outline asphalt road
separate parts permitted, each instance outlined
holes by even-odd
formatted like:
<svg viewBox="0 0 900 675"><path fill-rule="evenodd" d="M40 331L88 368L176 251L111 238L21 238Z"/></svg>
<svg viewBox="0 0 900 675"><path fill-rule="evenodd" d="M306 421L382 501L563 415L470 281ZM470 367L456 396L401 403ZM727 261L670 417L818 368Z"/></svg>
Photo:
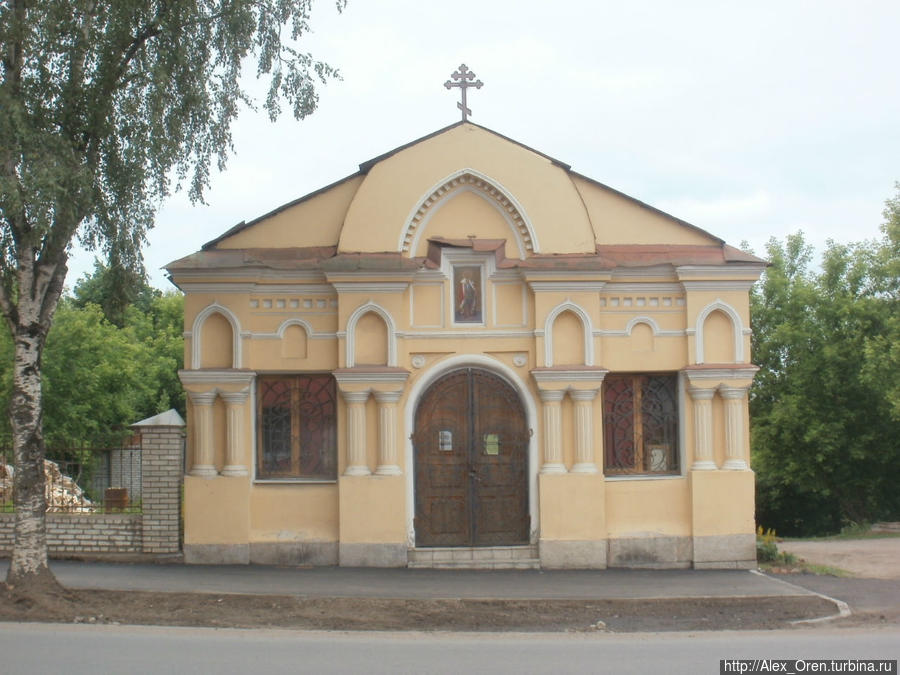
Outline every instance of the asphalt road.
<svg viewBox="0 0 900 675"><path fill-rule="evenodd" d="M61 583L71 588L176 592L279 594L315 597L451 598L501 598L612 599L729 596L777 596L804 595L806 591L758 574L743 570L642 570L612 569L599 571L579 570L498 570L494 571L324 567L304 568L243 565L227 566L130 564L53 560L50 567ZM7 561L0 559L0 578L5 578Z"/></svg>
<svg viewBox="0 0 900 675"><path fill-rule="evenodd" d="M719 659L876 659L896 659L900 653L900 630L894 628L875 631L841 630L653 634L495 635L405 633L358 634L281 631L27 624L5 624L0 627L0 671L7 675L63 672L67 675L98 675L106 673L214 673L222 675L253 673L365 673L369 675L411 673L554 673L688 673L692 674L719 673Z"/></svg>

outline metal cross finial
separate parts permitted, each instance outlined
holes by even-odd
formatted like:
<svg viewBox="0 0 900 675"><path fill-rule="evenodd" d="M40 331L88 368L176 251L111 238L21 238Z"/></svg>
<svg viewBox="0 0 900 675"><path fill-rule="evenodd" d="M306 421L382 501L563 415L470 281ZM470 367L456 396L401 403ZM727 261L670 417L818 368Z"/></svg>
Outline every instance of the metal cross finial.
<svg viewBox="0 0 900 675"><path fill-rule="evenodd" d="M483 86L482 80L470 81L475 79L475 75L463 62L456 72L452 73L451 78L457 82L448 80L443 84L448 90L453 87L457 87L461 89L461 102L457 102L457 106L462 112L462 120L466 121L471 112L467 105L467 97L466 92L467 88L472 87L479 89Z"/></svg>

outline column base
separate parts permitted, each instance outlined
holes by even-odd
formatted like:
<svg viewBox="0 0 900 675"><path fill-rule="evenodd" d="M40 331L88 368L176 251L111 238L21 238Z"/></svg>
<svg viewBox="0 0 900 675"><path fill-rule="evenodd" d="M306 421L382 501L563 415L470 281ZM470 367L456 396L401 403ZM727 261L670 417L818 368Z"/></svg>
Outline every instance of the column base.
<svg viewBox="0 0 900 675"><path fill-rule="evenodd" d="M375 474L378 475L401 475L402 472L399 466L395 465L380 465L376 467Z"/></svg>
<svg viewBox="0 0 900 675"><path fill-rule="evenodd" d="M723 465L722 469L729 470L747 470L748 466L745 460L741 459L727 459Z"/></svg>
<svg viewBox="0 0 900 675"><path fill-rule="evenodd" d="M598 473L598 467L593 463L587 462L585 463L578 463L573 466L570 473L594 474Z"/></svg>
<svg viewBox="0 0 900 675"><path fill-rule="evenodd" d="M690 470L698 470L702 471L717 470L718 468L713 460L698 460L693 463Z"/></svg>
<svg viewBox="0 0 900 675"><path fill-rule="evenodd" d="M235 477L244 476L248 476L248 471L246 467L239 465L226 465L222 470L221 475L224 476Z"/></svg>
<svg viewBox="0 0 900 675"><path fill-rule="evenodd" d="M371 475L371 471L367 467L361 466L349 466L345 471L344 475L349 476L366 476Z"/></svg>
<svg viewBox="0 0 900 675"><path fill-rule="evenodd" d="M549 463L543 465L541 469L540 473L545 474L562 474L567 473L567 469L563 464L559 463Z"/></svg>
<svg viewBox="0 0 900 675"><path fill-rule="evenodd" d="M191 476L210 478L218 476L218 473L213 465L195 465L192 469L190 473Z"/></svg>

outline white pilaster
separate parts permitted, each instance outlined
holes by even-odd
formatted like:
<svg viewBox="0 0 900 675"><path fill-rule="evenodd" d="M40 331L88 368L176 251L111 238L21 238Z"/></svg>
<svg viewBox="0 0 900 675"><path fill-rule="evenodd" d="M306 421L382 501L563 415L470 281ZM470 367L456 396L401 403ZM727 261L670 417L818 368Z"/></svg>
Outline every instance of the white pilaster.
<svg viewBox="0 0 900 675"><path fill-rule="evenodd" d="M217 394L214 390L209 392L187 392L192 404L195 418L194 423L194 462L190 473L194 476L203 477L215 477L217 473L214 464L213 429L213 405Z"/></svg>
<svg viewBox="0 0 900 675"><path fill-rule="evenodd" d="M694 460L691 470L717 470L713 454L713 437L712 400L715 393L715 388L690 387L689 392L693 401L694 419Z"/></svg>
<svg viewBox="0 0 900 675"><path fill-rule="evenodd" d="M241 457L242 443L244 439L244 428L245 404L249 396L249 390L245 389L238 392L219 393L226 405L227 433L226 458L225 465L221 472L223 476L248 476L248 470Z"/></svg>
<svg viewBox="0 0 900 675"><path fill-rule="evenodd" d="M726 459L723 465L723 469L734 470L745 470L749 468L744 455L744 434L743 413L746 388L740 387L729 387L721 386L718 390L724 401L725 411Z"/></svg>
<svg viewBox="0 0 900 675"><path fill-rule="evenodd" d="M347 433L348 455L348 465L343 475L356 476L371 475L367 462L366 451L366 417L365 404L369 396L369 391L355 392L342 391L342 395L347 405L347 416L348 422Z"/></svg>
<svg viewBox="0 0 900 675"><path fill-rule="evenodd" d="M575 473L597 473L598 469L594 460L593 431L593 402L596 397L598 390L588 389L590 390L570 390L570 395L574 401L575 407L575 463L571 471Z"/></svg>
<svg viewBox="0 0 900 675"><path fill-rule="evenodd" d="M378 461L375 472L378 475L398 475L402 473L398 463L396 405L403 392L395 391L383 392L375 391L374 396L378 405L379 431Z"/></svg>
<svg viewBox="0 0 900 675"><path fill-rule="evenodd" d="M566 392L559 390L540 390L540 395L543 405L544 441L544 462L540 472L546 474L558 474L567 472L562 460L562 437L561 414L561 402Z"/></svg>

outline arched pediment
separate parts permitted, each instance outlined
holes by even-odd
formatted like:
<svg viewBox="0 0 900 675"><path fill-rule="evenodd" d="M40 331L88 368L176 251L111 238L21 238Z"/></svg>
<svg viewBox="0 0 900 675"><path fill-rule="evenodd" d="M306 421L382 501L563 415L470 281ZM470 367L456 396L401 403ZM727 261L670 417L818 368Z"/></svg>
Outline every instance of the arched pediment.
<svg viewBox="0 0 900 675"><path fill-rule="evenodd" d="M474 192L494 206L507 222L510 227L520 253L523 257L529 253L539 252L539 247L535 231L523 208L513 196L498 182L473 169L464 169L449 176L436 184L419 200L408 217L401 232L399 247L402 253L407 254L416 250L418 241L431 215L452 197L462 191Z"/></svg>

